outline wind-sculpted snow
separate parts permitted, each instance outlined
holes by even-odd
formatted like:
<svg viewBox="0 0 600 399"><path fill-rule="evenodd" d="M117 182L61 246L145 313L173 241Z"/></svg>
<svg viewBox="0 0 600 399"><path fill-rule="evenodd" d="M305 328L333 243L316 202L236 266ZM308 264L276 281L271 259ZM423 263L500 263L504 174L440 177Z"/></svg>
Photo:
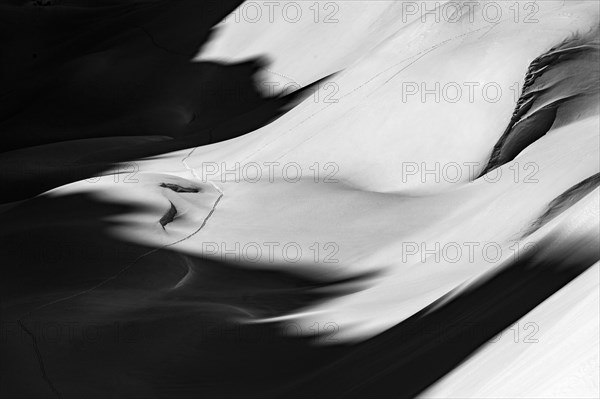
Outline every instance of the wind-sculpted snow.
<svg viewBox="0 0 600 399"><path fill-rule="evenodd" d="M179 185L170 183L162 183L161 182L160 187L167 188L175 192L182 193L196 193L200 192L200 188L190 187L183 187Z"/></svg>
<svg viewBox="0 0 600 399"><path fill-rule="evenodd" d="M527 234L530 234L538 229L561 213L570 208L573 204L577 202L587 195L592 191L600 186L600 174L596 172L596 174L575 185L556 198L548 205L547 209L531 226Z"/></svg>
<svg viewBox="0 0 600 399"><path fill-rule="evenodd" d="M5 146L1 155L2 292L1 397L165 397L388 397L598 397L598 303L600 130L597 2L585 1L508 2L476 1L469 14L443 11L472 2L438 2L425 13L441 12L442 18L423 17L420 1L331 2L333 9L306 3L300 21L249 22L242 2L73 0L57 2L4 1L0 6L3 36L0 51L15 62L2 64L0 129ZM489 7L502 9L499 20L489 19Z"/></svg>
<svg viewBox="0 0 600 399"><path fill-rule="evenodd" d="M177 214L177 210L175 206L171 203L170 202L170 207L168 211L162 217L159 222L163 228L164 230L166 225L172 222L175 218Z"/></svg>
<svg viewBox="0 0 600 399"><path fill-rule="evenodd" d="M490 171L512 160L525 148L548 132L554 124L566 124L589 114L597 114L599 105L598 98L600 91L600 43L597 29L582 35L578 34L558 46L554 47L547 53L535 59L530 66L526 76L523 91L508 127L494 148L489 162L481 174L484 175Z"/></svg>

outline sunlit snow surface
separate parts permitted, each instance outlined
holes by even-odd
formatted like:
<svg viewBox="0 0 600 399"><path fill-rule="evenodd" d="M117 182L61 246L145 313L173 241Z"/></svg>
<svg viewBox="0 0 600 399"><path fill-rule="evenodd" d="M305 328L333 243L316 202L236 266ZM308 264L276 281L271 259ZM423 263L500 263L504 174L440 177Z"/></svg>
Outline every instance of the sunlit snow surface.
<svg viewBox="0 0 600 399"><path fill-rule="evenodd" d="M309 16L291 24L276 12L272 22L265 16L257 22L244 20L244 4L217 26L213 39L196 54L195 61L240 62L252 57L264 57L266 65L255 78L262 93L292 91L326 77L317 90L278 119L244 135L214 144L190 147L134 161L133 184L123 184L129 163L112 169L123 172L61 186L41 196L52 199L87 194L102 202L123 204L132 208L109 217L109 235L119 241L147 247L148 251L94 278L81 288L63 287L27 310L31 315L71 301L76 312L106 305L101 302L111 296L136 319L161 318L146 311L155 307L174 314L198 306L248 325L267 324L282 325L287 336L323 334L332 338L311 343L320 347L363 343L416 316L424 317L487 282L533 253L530 266L536 273L552 275L562 267L571 268L565 281L511 324L422 393L422 397L541 397L599 397L599 196L600 148L598 38L599 6L598 1L478 2L467 12L454 16L444 5L470 2L437 2L442 17L422 17L423 2L391 1L338 1L332 9L321 9L319 24ZM250 301L220 304L218 298L199 304L188 295L207 284L198 257L232 264L250 272L277 271L332 284L358 276L357 281L341 284L333 294L298 307L257 307ZM137 289L135 271L144 280L142 261L162 250L176 252L182 259L176 267L166 262L151 267L179 270L152 283L187 302L177 305ZM480 176L526 93L533 98L502 148L518 155L504 159L485 176ZM558 51L568 51L540 71L531 66L535 58ZM490 303L471 304L491 317L502 306ZM113 313L128 317L109 306L96 315L101 320ZM505 282L507 293L524 283L518 280ZM549 124L538 137L532 131L545 123ZM303 13L311 13L310 4L302 2ZM332 12L336 22L321 23ZM124 274L129 281L112 288ZM584 188L571 189L590 177ZM554 201L567 191L566 201Z"/></svg>

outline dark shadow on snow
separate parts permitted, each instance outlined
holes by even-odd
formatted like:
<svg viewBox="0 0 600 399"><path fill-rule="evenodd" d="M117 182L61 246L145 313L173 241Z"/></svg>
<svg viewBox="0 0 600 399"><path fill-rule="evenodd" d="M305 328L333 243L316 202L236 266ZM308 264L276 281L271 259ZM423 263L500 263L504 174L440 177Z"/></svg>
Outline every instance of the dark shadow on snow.
<svg viewBox="0 0 600 399"><path fill-rule="evenodd" d="M191 61L214 32L214 26L239 4L241 0L197 1L193 0L95 1L46 1L44 6L25 1L4 1L0 3L0 77L0 129L2 148L0 154L1 184L12 188L1 192L0 203L25 199L61 185L100 174L114 164L233 138L264 126L280 116L308 95L317 83L289 95L269 97L264 94L266 88L257 88L256 75L269 61L262 59L253 59L234 64Z"/></svg>

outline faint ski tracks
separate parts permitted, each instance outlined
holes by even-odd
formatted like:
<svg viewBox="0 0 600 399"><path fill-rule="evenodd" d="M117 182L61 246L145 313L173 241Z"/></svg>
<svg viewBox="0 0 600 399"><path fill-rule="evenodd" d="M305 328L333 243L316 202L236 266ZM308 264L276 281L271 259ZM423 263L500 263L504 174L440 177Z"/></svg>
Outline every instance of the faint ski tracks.
<svg viewBox="0 0 600 399"><path fill-rule="evenodd" d="M279 140L316 115L324 111L333 105L338 103L342 99L356 92L376 79L383 74L403 63L412 59L417 58L411 62L383 83L386 84L415 63L428 54L452 41L474 34L488 28L486 34L499 24L495 24L490 27L482 27L445 40L434 45L418 53L403 59L371 77L347 93L341 96L336 103L330 103L316 111L293 126L270 142L265 144L253 152L242 159L242 162L252 157L266 148ZM299 146L295 146L294 148L287 151L275 160L278 161ZM300 145L317 135L321 132L317 132L303 141Z"/></svg>

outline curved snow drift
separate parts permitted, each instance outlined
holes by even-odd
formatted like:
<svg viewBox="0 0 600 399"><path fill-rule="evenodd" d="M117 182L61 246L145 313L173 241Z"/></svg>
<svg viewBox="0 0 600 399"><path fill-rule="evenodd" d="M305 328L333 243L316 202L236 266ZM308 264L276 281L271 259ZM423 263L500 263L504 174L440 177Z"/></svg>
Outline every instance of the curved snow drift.
<svg viewBox="0 0 600 399"><path fill-rule="evenodd" d="M42 8L36 27L77 19L54 37L13 35L7 53L23 62L22 71L9 70L5 87L12 88L2 124L11 150L0 155L7 172L5 201L29 198L0 207L3 230L2 313L8 332L2 342L2 394L10 397L211 396L301 397L378 395L487 397L495 395L538 397L560 396L599 354L591 338L598 335L597 290L600 146L597 87L598 5L587 1L540 1L535 24L515 22L510 3L498 3L504 17L493 23L482 14L486 1L451 22L406 15L406 2L344 2L345 22L314 27L310 23L254 25L225 22L193 63L189 63L213 25L239 4L227 2L228 10L206 16L200 1L111 2L109 6L87 1ZM537 323L539 346L523 349L495 339L515 323ZM450 98L443 93L425 94L438 86L501 87L504 94L492 99L484 92ZM269 97L259 84L293 82L316 94ZM11 1L0 17L20 23L37 10ZM593 371L571 396L595 396L598 386ZM28 160L70 160L36 170ZM47 338L48 325L69 328L52 341ZM194 88L217 92L214 97L197 97ZM564 360L570 364L561 375L553 365ZM232 95L230 88L241 88L250 98ZM32 47L50 49L31 59ZM202 21L192 37L186 36L199 17ZM525 81L516 99L510 88ZM511 384L499 384L494 376L510 378ZM52 79L35 72L45 65ZM214 61L234 56L235 64ZM107 99L122 89L113 103Z"/></svg>

